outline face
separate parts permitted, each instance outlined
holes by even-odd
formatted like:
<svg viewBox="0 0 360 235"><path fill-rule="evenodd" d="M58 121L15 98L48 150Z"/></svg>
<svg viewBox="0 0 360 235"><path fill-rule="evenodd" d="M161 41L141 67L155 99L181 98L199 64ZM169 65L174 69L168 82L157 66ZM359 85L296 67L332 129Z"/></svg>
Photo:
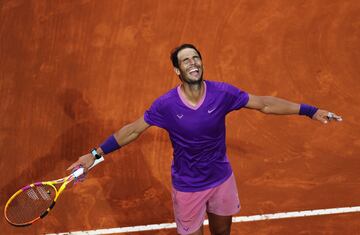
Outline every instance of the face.
<svg viewBox="0 0 360 235"><path fill-rule="evenodd" d="M202 82L203 78L203 65L199 55L198 54L194 49L190 48L186 48L178 52L178 56L179 68L175 68L175 71L178 76L180 76L181 80L189 84L198 84Z"/></svg>

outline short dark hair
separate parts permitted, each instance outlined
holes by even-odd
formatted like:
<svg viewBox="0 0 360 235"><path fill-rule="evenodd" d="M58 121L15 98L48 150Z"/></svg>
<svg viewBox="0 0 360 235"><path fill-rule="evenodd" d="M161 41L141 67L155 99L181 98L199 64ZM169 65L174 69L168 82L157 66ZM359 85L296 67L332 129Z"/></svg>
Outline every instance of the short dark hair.
<svg viewBox="0 0 360 235"><path fill-rule="evenodd" d="M190 44L183 44L175 48L171 51L170 58L174 67L179 68L178 53L183 49L187 48L191 48L195 50L199 55L200 59L202 59L201 54L197 48L194 45Z"/></svg>

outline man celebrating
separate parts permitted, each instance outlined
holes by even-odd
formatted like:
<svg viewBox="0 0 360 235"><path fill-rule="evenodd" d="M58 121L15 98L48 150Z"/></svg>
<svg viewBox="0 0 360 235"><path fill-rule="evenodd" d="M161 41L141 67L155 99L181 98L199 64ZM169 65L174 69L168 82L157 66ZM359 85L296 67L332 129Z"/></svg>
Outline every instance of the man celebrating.
<svg viewBox="0 0 360 235"><path fill-rule="evenodd" d="M87 169L91 166L96 158L114 151L133 141L150 126L157 126L168 131L173 148L172 179L173 190L172 195L175 218L178 234L203 234L203 222L207 213L211 233L219 235L230 234L232 220L232 216L240 211L240 204L234 175L226 154L225 135L225 117L229 112L243 108L255 109L266 114L298 114L307 116L323 123L334 120L341 121L341 117L328 111L304 104L298 104L274 97L266 96L255 96L226 83L203 80L203 64L200 52L192 44L184 44L172 50L171 57L175 72L182 82L178 87L174 88L154 101L150 108L136 121L123 127L107 139L100 147L81 157L67 169L72 169L80 164Z"/></svg>

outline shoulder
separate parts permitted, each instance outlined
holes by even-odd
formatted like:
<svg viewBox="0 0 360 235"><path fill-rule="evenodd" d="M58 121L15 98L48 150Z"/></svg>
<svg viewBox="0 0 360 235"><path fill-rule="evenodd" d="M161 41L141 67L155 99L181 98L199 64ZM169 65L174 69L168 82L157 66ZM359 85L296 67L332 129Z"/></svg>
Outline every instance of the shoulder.
<svg viewBox="0 0 360 235"><path fill-rule="evenodd" d="M162 107L170 105L174 102L175 102L177 94L177 87L175 87L170 90L156 99L153 103L153 105L160 106L158 107L162 106Z"/></svg>
<svg viewBox="0 0 360 235"><path fill-rule="evenodd" d="M229 94L231 95L235 95L239 93L239 91L242 92L243 90L235 86L225 82L210 81L206 81L207 87L216 92L216 91Z"/></svg>

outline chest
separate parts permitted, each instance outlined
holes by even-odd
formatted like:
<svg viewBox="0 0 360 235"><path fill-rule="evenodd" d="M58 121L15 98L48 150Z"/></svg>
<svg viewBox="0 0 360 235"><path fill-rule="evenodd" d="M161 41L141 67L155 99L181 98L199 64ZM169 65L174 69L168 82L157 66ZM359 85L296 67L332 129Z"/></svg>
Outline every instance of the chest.
<svg viewBox="0 0 360 235"><path fill-rule="evenodd" d="M222 132L225 125L225 116L226 114L224 106L220 102L215 99L211 100L208 100L199 107L197 109L193 109L185 105L181 102L177 102L176 104L172 106L168 113L169 127L169 131L173 131L181 134L188 137L207 136L217 136Z"/></svg>

